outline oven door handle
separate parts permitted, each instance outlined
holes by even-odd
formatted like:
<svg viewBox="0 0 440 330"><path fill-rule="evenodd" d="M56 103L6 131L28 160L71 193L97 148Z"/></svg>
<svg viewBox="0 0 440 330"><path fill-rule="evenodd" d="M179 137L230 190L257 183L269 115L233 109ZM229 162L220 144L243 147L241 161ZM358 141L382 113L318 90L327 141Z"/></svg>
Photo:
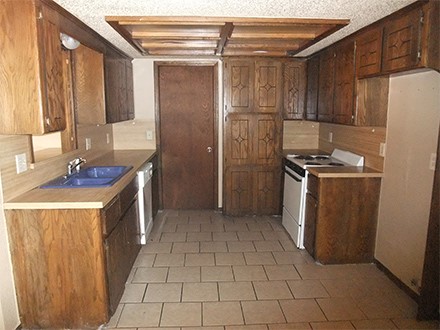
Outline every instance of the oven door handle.
<svg viewBox="0 0 440 330"><path fill-rule="evenodd" d="M285 173L296 181L299 182L303 181L299 178L293 173L292 172L292 171L287 168L285 168L284 171Z"/></svg>

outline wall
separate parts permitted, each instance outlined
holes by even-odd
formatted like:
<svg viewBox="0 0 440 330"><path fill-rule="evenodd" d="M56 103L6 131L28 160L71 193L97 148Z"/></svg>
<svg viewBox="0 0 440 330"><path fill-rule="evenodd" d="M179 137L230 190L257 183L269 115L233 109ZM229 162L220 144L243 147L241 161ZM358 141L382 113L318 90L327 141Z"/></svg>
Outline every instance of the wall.
<svg viewBox="0 0 440 330"><path fill-rule="evenodd" d="M318 149L319 141L319 122L303 121L291 121L285 120L283 123L283 149Z"/></svg>
<svg viewBox="0 0 440 330"><path fill-rule="evenodd" d="M388 115L387 138L387 146L379 209L378 226L375 257L379 261L414 291L418 293L418 287L411 284L411 280L417 280L419 286L422 273L432 190L434 170L429 169L430 156L437 151L437 142L440 118L440 73L433 71L417 72L391 76Z"/></svg>

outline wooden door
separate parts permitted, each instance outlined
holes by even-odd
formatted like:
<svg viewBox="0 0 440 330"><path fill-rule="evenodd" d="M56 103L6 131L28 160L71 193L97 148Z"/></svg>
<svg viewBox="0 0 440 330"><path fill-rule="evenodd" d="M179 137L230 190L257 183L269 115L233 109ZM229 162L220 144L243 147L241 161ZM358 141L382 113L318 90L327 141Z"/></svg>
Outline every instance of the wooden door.
<svg viewBox="0 0 440 330"><path fill-rule="evenodd" d="M290 61L284 65L283 77L284 85L284 97L283 119L296 119L300 120L305 118L305 110L306 78L307 80L306 71L306 63L298 61Z"/></svg>
<svg viewBox="0 0 440 330"><path fill-rule="evenodd" d="M354 53L354 42L349 42L349 43L338 46L336 50L335 70L334 93L333 118L333 122L341 124L351 124L352 120L354 100L354 86L355 76Z"/></svg>
<svg viewBox="0 0 440 330"><path fill-rule="evenodd" d="M308 60L307 65L307 91L306 120L317 120L318 108L318 99L319 77L319 64L320 60L319 56L314 56Z"/></svg>
<svg viewBox="0 0 440 330"><path fill-rule="evenodd" d="M168 65L157 66L158 104L160 123L160 147L162 167L163 207L167 209L213 209L215 205L215 156L216 152L215 143L214 88L215 66Z"/></svg>
<svg viewBox="0 0 440 330"><path fill-rule="evenodd" d="M334 85L335 57L334 47L326 50L320 55L319 74L318 106L318 120L325 122L332 122L333 116L333 107Z"/></svg>
<svg viewBox="0 0 440 330"><path fill-rule="evenodd" d="M381 69L382 43L382 31L384 27L380 26L362 34L356 38L356 73L357 77L363 77L378 74Z"/></svg>

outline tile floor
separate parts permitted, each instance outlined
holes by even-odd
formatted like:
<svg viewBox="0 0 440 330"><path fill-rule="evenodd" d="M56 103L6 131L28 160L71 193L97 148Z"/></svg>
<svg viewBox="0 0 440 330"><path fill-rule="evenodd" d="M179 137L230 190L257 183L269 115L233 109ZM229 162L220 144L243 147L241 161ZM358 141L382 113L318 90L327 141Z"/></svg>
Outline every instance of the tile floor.
<svg viewBox="0 0 440 330"><path fill-rule="evenodd" d="M417 305L372 264L319 266L305 251L297 249L282 226L280 217L253 217L231 218L212 211L167 211L161 212L155 222L149 243L143 246L130 274L120 305L105 329L145 330L150 329L193 329L228 330L251 329L255 330L296 329L438 329L438 322L415 322Z"/></svg>

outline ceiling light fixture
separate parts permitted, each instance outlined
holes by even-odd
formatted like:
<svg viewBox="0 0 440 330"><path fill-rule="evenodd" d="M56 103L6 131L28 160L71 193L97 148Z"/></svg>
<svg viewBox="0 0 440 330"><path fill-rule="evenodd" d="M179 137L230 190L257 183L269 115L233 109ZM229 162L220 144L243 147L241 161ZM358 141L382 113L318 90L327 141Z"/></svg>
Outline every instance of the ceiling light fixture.
<svg viewBox="0 0 440 330"><path fill-rule="evenodd" d="M70 50L73 50L79 47L80 46L80 42L72 37L66 34L62 33L60 33L60 38L62 45L66 48Z"/></svg>

